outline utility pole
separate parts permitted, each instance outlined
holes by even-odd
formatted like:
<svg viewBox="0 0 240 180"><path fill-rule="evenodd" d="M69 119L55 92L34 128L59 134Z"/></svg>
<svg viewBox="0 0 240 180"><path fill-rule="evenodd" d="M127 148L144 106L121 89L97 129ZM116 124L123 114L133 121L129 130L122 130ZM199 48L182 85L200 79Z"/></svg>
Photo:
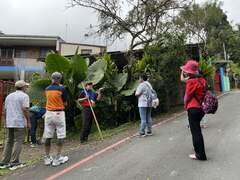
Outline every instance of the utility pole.
<svg viewBox="0 0 240 180"><path fill-rule="evenodd" d="M228 60L226 50L225 43L223 43L224 56L225 61Z"/></svg>
<svg viewBox="0 0 240 180"><path fill-rule="evenodd" d="M65 29L65 39L67 42L68 34L68 24L66 22Z"/></svg>

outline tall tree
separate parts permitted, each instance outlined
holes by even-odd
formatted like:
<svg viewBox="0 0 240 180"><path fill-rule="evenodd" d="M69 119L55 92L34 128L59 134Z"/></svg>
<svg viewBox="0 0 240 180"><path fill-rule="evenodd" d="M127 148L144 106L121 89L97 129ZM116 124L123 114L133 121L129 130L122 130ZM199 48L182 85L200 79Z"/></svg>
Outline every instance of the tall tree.
<svg viewBox="0 0 240 180"><path fill-rule="evenodd" d="M233 31L230 35L231 35L229 40L228 47L227 51L229 56L229 59L237 63L240 63L240 28L238 25L238 29Z"/></svg>
<svg viewBox="0 0 240 180"><path fill-rule="evenodd" d="M170 30L172 28L169 26L171 19L178 14L174 12L179 9L186 8L191 2L191 0L70 0L71 4L71 7L80 6L93 9L98 13L99 20L98 33L103 34L107 34L107 37L113 39L121 38L127 35L131 36L131 41L129 49L132 50L137 47L142 46L148 45L158 39L160 34Z"/></svg>
<svg viewBox="0 0 240 180"><path fill-rule="evenodd" d="M222 8L222 3L216 0L212 1L209 1L202 5L194 4L187 9L181 11L180 16L176 19L176 23L181 29L189 34L189 38L199 43L203 44L203 50L208 51L210 55L214 55L218 54L222 57L224 56L223 49L223 44L228 47L229 40L231 36L232 31L232 27L229 22L225 13Z"/></svg>

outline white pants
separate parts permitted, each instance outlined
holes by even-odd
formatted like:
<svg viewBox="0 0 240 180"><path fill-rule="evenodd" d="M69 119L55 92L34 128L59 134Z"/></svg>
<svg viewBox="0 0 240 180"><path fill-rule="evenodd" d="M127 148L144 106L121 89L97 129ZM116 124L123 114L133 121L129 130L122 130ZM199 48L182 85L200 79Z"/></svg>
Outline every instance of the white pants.
<svg viewBox="0 0 240 180"><path fill-rule="evenodd" d="M45 115L44 132L43 138L53 138L54 136L55 131L56 131L58 140L59 139L62 139L66 137L66 127L65 116L65 112L63 111L47 111Z"/></svg>

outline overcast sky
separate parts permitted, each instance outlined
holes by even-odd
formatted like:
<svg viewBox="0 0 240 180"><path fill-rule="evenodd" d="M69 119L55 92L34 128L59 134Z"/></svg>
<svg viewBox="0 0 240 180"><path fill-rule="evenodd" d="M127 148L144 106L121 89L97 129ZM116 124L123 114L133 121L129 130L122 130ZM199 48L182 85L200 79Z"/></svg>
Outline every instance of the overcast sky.
<svg viewBox="0 0 240 180"><path fill-rule="evenodd" d="M87 38L83 35L91 31L89 24L96 25L97 21L97 18L93 11L89 9L77 7L78 8L66 8L68 4L68 0L0 0L0 30L7 34L15 34L38 35L49 35L60 36L65 40L71 42L87 43L100 44L106 44L102 37L102 39L97 37L91 38ZM224 3L223 8L227 13L230 21L232 21L235 23L240 23L240 12L239 14L240 0L223 0ZM127 43L124 41L120 43L116 43L110 47L110 50L123 50L127 47ZM196 0L196 2L204 2L204 0Z"/></svg>

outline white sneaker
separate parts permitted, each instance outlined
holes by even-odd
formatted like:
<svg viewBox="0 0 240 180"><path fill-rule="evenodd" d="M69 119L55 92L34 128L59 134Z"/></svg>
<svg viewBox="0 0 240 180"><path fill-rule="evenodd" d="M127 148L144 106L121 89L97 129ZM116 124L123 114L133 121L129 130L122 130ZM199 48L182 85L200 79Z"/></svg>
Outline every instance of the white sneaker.
<svg viewBox="0 0 240 180"><path fill-rule="evenodd" d="M30 147L32 148L36 148L37 147L36 144L31 144Z"/></svg>
<svg viewBox="0 0 240 180"><path fill-rule="evenodd" d="M53 161L53 158L50 156L45 156L44 159L44 164L47 166L51 165Z"/></svg>
<svg viewBox="0 0 240 180"><path fill-rule="evenodd" d="M68 156L60 156L58 157L57 157L53 160L52 165L53 166L58 166L65 163L69 160Z"/></svg>

